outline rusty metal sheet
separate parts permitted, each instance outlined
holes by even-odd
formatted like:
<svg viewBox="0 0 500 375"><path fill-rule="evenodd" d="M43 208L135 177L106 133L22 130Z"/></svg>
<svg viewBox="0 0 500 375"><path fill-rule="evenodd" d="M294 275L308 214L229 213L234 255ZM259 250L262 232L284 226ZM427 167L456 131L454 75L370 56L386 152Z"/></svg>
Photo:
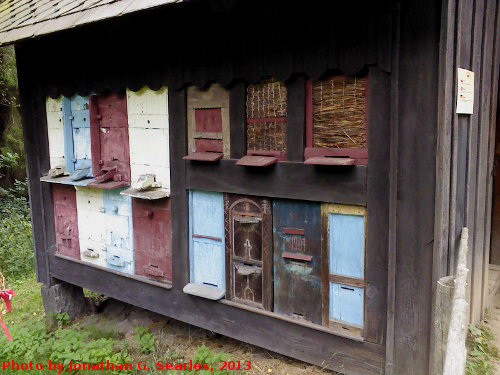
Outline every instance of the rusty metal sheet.
<svg viewBox="0 0 500 375"><path fill-rule="evenodd" d="M153 201L138 199L133 199L133 214L134 236L135 262L135 274L151 278L162 281L172 282L172 241L171 208L170 199L164 199Z"/></svg>
<svg viewBox="0 0 500 375"><path fill-rule="evenodd" d="M274 306L275 312L322 325L322 290L321 273L322 267L321 244L321 205L317 203L287 200L274 200L273 205L274 262Z"/></svg>
<svg viewBox="0 0 500 375"><path fill-rule="evenodd" d="M226 247L228 254L226 265L229 279L227 284L228 288L227 293L228 299L271 311L273 303L272 272L272 232L271 203L269 199L229 194L224 194L225 216Z"/></svg>
<svg viewBox="0 0 500 375"><path fill-rule="evenodd" d="M78 223L76 197L76 192L74 187L54 184L52 187L52 196L54 208L55 231L56 243L56 252L60 254L80 259L80 253L78 227Z"/></svg>

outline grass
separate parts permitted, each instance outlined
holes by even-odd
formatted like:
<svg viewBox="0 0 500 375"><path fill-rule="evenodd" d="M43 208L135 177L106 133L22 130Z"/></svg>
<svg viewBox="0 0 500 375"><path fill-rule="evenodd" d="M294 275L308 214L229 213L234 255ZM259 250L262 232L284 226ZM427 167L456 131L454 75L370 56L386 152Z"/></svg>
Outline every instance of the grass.
<svg viewBox="0 0 500 375"><path fill-rule="evenodd" d="M477 326L471 326L469 330L468 347L468 356L466 372L467 375L493 375L494 367L494 361L499 359L499 352L497 347L495 346L493 334L489 328L483 325L479 325Z"/></svg>

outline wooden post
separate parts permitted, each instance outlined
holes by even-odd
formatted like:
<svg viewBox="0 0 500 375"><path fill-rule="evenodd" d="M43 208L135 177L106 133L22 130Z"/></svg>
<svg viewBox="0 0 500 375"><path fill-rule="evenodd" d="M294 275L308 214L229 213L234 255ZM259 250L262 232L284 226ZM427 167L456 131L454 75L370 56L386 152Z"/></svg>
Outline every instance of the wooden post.
<svg viewBox="0 0 500 375"><path fill-rule="evenodd" d="M447 340L447 344L445 361L443 375L463 375L465 372L466 354L466 349L465 345L468 321L468 303L466 300L466 287L468 270L467 265L468 239L468 229L464 227L461 235L457 269L456 273L453 297L452 310Z"/></svg>
<svg viewBox="0 0 500 375"><path fill-rule="evenodd" d="M438 280L436 292L436 300L434 320L435 329L434 332L434 362L433 375L441 375L443 372L449 326L451 315L454 285L454 276L445 276Z"/></svg>

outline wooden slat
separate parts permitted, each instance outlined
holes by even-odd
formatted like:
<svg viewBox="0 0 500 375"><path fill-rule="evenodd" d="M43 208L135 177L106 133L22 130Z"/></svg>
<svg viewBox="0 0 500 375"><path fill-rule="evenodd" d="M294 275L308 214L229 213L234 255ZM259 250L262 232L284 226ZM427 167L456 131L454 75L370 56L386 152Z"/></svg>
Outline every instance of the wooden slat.
<svg viewBox="0 0 500 375"><path fill-rule="evenodd" d="M288 103L287 107L288 111L287 136L287 157L289 161L296 161L300 162L304 160L304 156L306 124L306 77L302 76L297 77L287 84L288 96Z"/></svg>
<svg viewBox="0 0 500 375"><path fill-rule="evenodd" d="M439 26L440 4L432 1L420 1L411 3L401 3L401 27L399 59L397 153L398 161L397 183L396 232L397 266L395 274L394 364L393 369L394 374L428 375L429 371L429 352L421 348L428 348L430 340L432 275L431 271L434 227L434 205L435 189L436 121L438 68ZM415 70L419 67L426 67L419 70L418 79L415 79ZM414 153L418 149L418 158Z"/></svg>
<svg viewBox="0 0 500 375"><path fill-rule="evenodd" d="M332 282L349 285L358 287L363 288L365 285L365 281L362 279L335 274L329 274L329 281Z"/></svg>
<svg viewBox="0 0 500 375"><path fill-rule="evenodd" d="M236 165L244 166L257 167L264 167L272 165L276 163L277 162L277 158L272 156L271 157L267 156L247 155L239 159L236 163Z"/></svg>
<svg viewBox="0 0 500 375"><path fill-rule="evenodd" d="M222 153L212 152L195 152L183 157L184 160L198 161L203 162L214 162L218 161L222 159L223 155Z"/></svg>
<svg viewBox="0 0 500 375"><path fill-rule="evenodd" d="M287 198L361 205L366 205L366 177L367 169L363 166L355 166L347 170L343 168L338 170L327 167L312 166L301 163L279 162L268 168L244 168L237 166L235 160L221 160L215 164L206 165L199 163L186 162L186 188L190 189L214 191L274 197L282 197Z"/></svg>
<svg viewBox="0 0 500 375"><path fill-rule="evenodd" d="M176 126L170 126L169 131L171 179L171 189L172 211L173 215L176 219L172 221L172 245L173 253L172 257L173 267L173 288L180 291L189 281L188 240L188 202L185 184L186 163L181 158L186 154L187 134L187 114L186 110L187 106L186 90L169 90L168 100L169 120L171 124L176 124ZM175 249L184 249L182 252Z"/></svg>

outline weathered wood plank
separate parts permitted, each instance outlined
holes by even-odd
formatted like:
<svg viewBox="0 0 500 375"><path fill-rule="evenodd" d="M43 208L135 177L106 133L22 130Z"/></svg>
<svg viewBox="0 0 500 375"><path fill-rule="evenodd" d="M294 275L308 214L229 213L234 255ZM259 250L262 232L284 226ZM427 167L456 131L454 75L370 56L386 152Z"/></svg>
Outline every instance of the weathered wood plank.
<svg viewBox="0 0 500 375"><path fill-rule="evenodd" d="M287 160L301 162L304 160L305 137L306 125L306 77L302 76L298 76L287 84L288 96L287 98L288 102L287 144Z"/></svg>
<svg viewBox="0 0 500 375"><path fill-rule="evenodd" d="M50 257L50 263L52 276L75 285L84 287L137 306L240 340L334 370L357 375L380 375L384 361L384 346L363 342L358 342L270 316L259 314L240 308L188 295L178 290L169 291L158 286L144 283L131 278L109 273L95 267L88 267L62 258Z"/></svg>
<svg viewBox="0 0 500 375"><path fill-rule="evenodd" d="M215 164L205 164L186 161L186 188L190 189L215 191L273 197L284 197L292 199L298 199L362 205L366 205L366 180L367 168L363 166L353 166L349 168L321 167L291 162L279 162L272 166L264 168L249 168L236 165L237 160L221 160Z"/></svg>

